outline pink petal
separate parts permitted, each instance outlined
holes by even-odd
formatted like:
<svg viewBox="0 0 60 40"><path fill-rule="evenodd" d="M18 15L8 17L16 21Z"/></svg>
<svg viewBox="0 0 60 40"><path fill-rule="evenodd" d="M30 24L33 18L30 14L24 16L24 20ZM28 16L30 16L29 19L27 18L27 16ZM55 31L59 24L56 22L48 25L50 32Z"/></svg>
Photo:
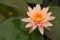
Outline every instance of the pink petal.
<svg viewBox="0 0 60 40"><path fill-rule="evenodd" d="M30 18L31 14L30 11L29 13L28 11L27 14Z"/></svg>
<svg viewBox="0 0 60 40"><path fill-rule="evenodd" d="M31 19L34 14L34 11L30 11L32 12L27 12L27 14Z"/></svg>
<svg viewBox="0 0 60 40"><path fill-rule="evenodd" d="M24 19L20 19L25 22L30 22L32 20L29 18L22 18Z"/></svg>
<svg viewBox="0 0 60 40"><path fill-rule="evenodd" d="M54 26L49 22L46 22L41 25L45 27L45 28L50 26Z"/></svg>
<svg viewBox="0 0 60 40"><path fill-rule="evenodd" d="M32 33L37 27L37 25L32 25L34 26L31 26L29 33Z"/></svg>
<svg viewBox="0 0 60 40"><path fill-rule="evenodd" d="M54 16L50 16L49 20L52 20L56 18Z"/></svg>
<svg viewBox="0 0 60 40"><path fill-rule="evenodd" d="M44 35L44 28L41 26L38 27L38 28L41 34Z"/></svg>
<svg viewBox="0 0 60 40"><path fill-rule="evenodd" d="M47 13L49 8L50 7L45 7L47 8L43 8L42 11L43 13Z"/></svg>
<svg viewBox="0 0 60 40"><path fill-rule="evenodd" d="M38 3L36 6L36 10L37 10L41 11L41 7Z"/></svg>
<svg viewBox="0 0 60 40"><path fill-rule="evenodd" d="M47 16L49 16L53 13L51 12L49 12L48 11Z"/></svg>
<svg viewBox="0 0 60 40"><path fill-rule="evenodd" d="M50 13L47 13L43 22L46 21L48 21L50 18L50 14L51 16L52 12L48 12Z"/></svg>
<svg viewBox="0 0 60 40"><path fill-rule="evenodd" d="M30 7L28 7L28 11L31 12L32 10L32 8Z"/></svg>
<svg viewBox="0 0 60 40"><path fill-rule="evenodd" d="M48 20L50 16L52 13L53 12L49 12L48 14L47 12L46 19L47 20Z"/></svg>
<svg viewBox="0 0 60 40"><path fill-rule="evenodd" d="M32 15L35 13L37 13L41 12L41 8L39 4L37 4L36 7L33 8L33 12Z"/></svg>
<svg viewBox="0 0 60 40"><path fill-rule="evenodd" d="M29 23L24 27L27 28L28 28L32 26L32 25L33 24Z"/></svg>
<svg viewBox="0 0 60 40"><path fill-rule="evenodd" d="M30 17L32 17L34 15L35 11L36 10L32 10L28 12L27 11L27 15Z"/></svg>

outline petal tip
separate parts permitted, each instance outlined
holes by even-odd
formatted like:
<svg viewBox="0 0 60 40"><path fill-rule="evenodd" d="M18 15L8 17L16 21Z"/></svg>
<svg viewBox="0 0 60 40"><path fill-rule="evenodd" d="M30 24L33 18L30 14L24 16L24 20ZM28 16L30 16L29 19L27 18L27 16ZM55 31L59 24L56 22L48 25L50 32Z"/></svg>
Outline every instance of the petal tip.
<svg viewBox="0 0 60 40"><path fill-rule="evenodd" d="M37 3L36 6L39 5L39 6L41 5Z"/></svg>
<svg viewBox="0 0 60 40"><path fill-rule="evenodd" d="M31 11L33 9L30 7L28 7L28 11Z"/></svg>
<svg viewBox="0 0 60 40"><path fill-rule="evenodd" d="M45 34L43 32L39 32L43 35Z"/></svg>
<svg viewBox="0 0 60 40"><path fill-rule="evenodd" d="M32 25L33 24L29 23L24 27L27 28L28 28L32 26Z"/></svg>

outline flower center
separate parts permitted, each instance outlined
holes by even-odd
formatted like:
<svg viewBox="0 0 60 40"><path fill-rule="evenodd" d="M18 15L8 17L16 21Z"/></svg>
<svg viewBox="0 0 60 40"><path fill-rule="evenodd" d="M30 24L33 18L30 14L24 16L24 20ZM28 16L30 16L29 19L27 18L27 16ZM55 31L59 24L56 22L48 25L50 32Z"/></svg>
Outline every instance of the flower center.
<svg viewBox="0 0 60 40"><path fill-rule="evenodd" d="M33 16L35 22L39 22L43 20L43 15L38 13L34 14L34 18Z"/></svg>

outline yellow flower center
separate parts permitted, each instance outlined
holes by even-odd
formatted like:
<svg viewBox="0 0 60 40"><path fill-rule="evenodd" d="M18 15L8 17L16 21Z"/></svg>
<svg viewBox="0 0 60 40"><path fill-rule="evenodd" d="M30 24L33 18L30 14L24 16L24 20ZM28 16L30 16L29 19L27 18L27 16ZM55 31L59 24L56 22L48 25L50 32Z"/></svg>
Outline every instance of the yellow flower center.
<svg viewBox="0 0 60 40"><path fill-rule="evenodd" d="M38 13L34 14L34 18L33 16L34 20L34 21L39 22L43 20L43 15Z"/></svg>

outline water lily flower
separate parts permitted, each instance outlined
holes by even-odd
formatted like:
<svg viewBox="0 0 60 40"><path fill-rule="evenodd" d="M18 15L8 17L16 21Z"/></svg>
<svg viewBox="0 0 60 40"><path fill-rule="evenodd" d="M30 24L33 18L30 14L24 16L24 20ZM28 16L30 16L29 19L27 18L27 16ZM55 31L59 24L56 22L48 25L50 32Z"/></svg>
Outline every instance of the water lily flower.
<svg viewBox="0 0 60 40"><path fill-rule="evenodd" d="M28 6L28 10L27 15L30 17L26 18L23 18L22 21L27 22L29 23L24 27L29 28L30 28L30 29L29 33L33 32L38 26L39 31L43 36L44 34L44 28L48 29L49 30L51 25L52 26L54 25L52 24L48 21L55 19L55 17L50 15L52 14L52 12L48 12L49 7L46 7L42 9L41 8L40 4L37 4L36 7L33 8L29 7Z"/></svg>

